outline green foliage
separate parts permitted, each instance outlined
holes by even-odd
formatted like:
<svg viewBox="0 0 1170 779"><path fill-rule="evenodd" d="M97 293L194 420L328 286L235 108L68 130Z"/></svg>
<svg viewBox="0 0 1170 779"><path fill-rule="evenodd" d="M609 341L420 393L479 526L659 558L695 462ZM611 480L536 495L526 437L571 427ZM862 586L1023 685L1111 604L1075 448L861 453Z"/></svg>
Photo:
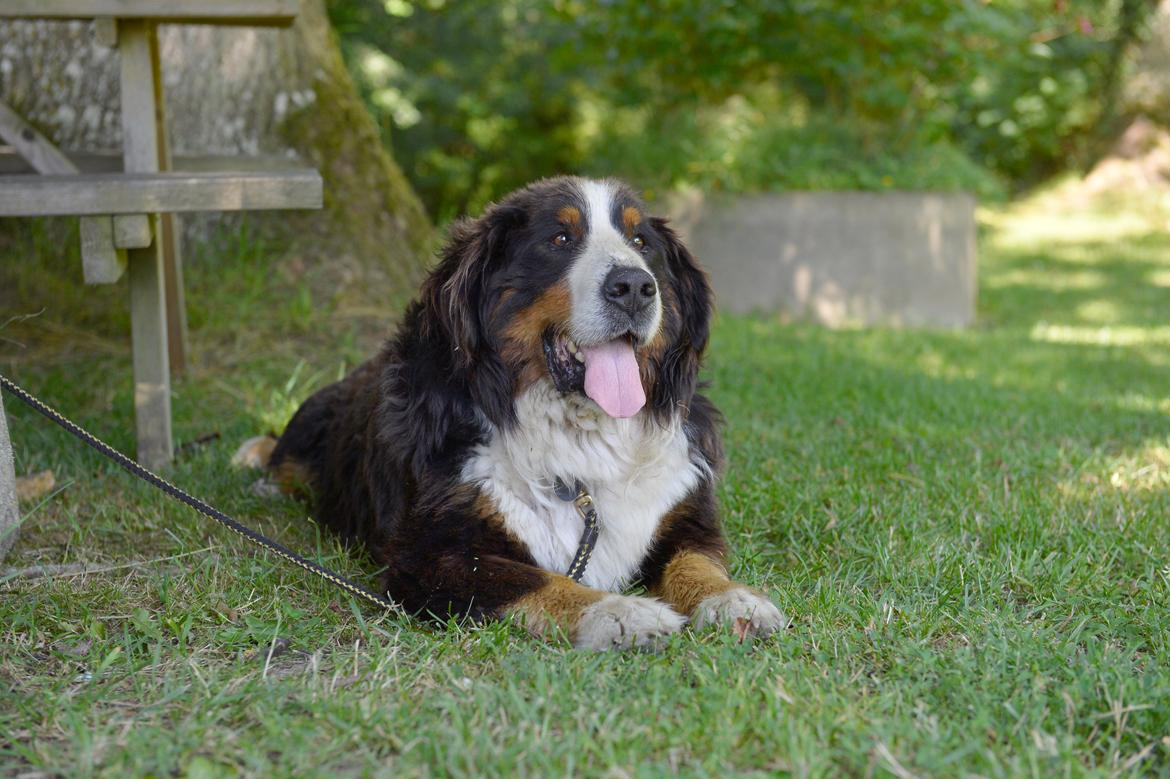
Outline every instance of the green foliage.
<svg viewBox="0 0 1170 779"><path fill-rule="evenodd" d="M696 109L680 107L660 114L638 109L622 114L627 127L580 164L584 173L596 175L618 174L645 185L652 196L660 186L693 186L709 191L747 192L775 190L965 190L990 200L1004 197L1003 183L949 142L881 144L868 138L849 122L820 113L811 114L786 108L787 96L761 89L747 96L733 95L717 106ZM646 138L657 138L657 143L647 143Z"/></svg>
<svg viewBox="0 0 1170 779"><path fill-rule="evenodd" d="M650 189L691 183L728 189L833 188L969 189L989 198L1084 160L1115 80L1119 40L1134 36L1150 4L1144 0L1007 0L995 3L942 0L774 0L760 3L621 0L508 0L499 3L396 0L333 3L332 15L363 93L395 144L395 152L431 209L441 218L461 213L539 175L581 171L627 175Z"/></svg>
<svg viewBox="0 0 1170 779"><path fill-rule="evenodd" d="M540 3L525 2L383 3L379 0L332 3L331 15L342 37L343 49L361 91L383 128L392 136L395 156L438 221L481 207L487 201L540 175L575 169L585 152L573 120L578 109L580 84L575 74L548 67L548 49L555 44L555 29L545 24Z"/></svg>

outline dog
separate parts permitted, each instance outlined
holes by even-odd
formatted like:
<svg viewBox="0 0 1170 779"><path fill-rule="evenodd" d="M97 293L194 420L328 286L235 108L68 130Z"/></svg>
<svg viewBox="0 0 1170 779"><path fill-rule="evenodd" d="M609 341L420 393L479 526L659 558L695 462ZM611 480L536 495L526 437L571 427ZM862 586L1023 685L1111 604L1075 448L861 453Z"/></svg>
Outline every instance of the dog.
<svg viewBox="0 0 1170 779"><path fill-rule="evenodd" d="M380 354L303 403L279 438L263 437L244 442L235 460L264 468L282 491L310 496L316 519L349 542L361 542L382 568L381 589L407 611L436 618L513 619L537 636L567 635L576 647L595 649L657 647L684 626L725 625L744 635L767 636L788 622L766 595L729 579L715 490L723 459L719 412L699 390L698 376L709 333L713 297L705 274L664 218L651 217L630 188L619 181L561 177L537 181L487 208L480 218L455 222L438 262ZM600 529L579 582L566 575L582 538L583 522L571 497L579 485L592 499ZM647 595L622 594L637 582Z"/></svg>

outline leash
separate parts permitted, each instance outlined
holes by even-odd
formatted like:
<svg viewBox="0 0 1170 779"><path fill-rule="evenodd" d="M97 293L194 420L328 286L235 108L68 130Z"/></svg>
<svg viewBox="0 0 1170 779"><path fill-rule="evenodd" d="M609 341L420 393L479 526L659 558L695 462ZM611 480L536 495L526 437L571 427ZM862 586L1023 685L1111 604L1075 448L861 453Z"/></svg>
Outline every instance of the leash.
<svg viewBox="0 0 1170 779"><path fill-rule="evenodd" d="M593 499L579 480L573 489L557 476L554 485L554 490L557 497L566 502L573 502L575 508L584 523L584 530L576 553L566 573L573 581L580 582L595 546L599 534L598 515Z"/></svg>
<svg viewBox="0 0 1170 779"><path fill-rule="evenodd" d="M159 489L173 499L228 528L240 536L312 574L374 605L388 609L396 608L393 601L360 585L321 565L305 558L239 522L205 502L192 496L91 434L1 374L0 387L29 407L65 430L131 474ZM566 575L579 583L591 556L599 533L599 518L593 499L579 480L571 489L558 477L555 481L555 493L561 500L573 503L584 524L584 530L576 553Z"/></svg>
<svg viewBox="0 0 1170 779"><path fill-rule="evenodd" d="M321 565L307 559L237 521L203 501L190 495L99 439L32 395L1 374L0 385L11 395L59 426L133 475L151 484L171 497L224 526L251 542L316 576L374 605L388 609L395 609L395 604L386 597L357 584Z"/></svg>

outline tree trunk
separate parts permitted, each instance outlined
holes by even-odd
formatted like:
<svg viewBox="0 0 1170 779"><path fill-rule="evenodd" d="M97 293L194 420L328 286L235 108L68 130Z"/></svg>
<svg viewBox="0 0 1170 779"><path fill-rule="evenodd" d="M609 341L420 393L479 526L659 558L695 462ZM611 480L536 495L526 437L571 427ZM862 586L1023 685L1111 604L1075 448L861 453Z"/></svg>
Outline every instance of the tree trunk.
<svg viewBox="0 0 1170 779"><path fill-rule="evenodd" d="M1085 170L1090 169L1106 154L1124 128L1127 118L1120 109L1125 86L1124 81L1126 61L1131 49L1141 38L1146 19L1156 8L1157 0L1122 0L1118 8L1118 29L1110 43L1109 52L1104 68L1099 111L1092 138L1092 146Z"/></svg>
<svg viewBox="0 0 1170 779"><path fill-rule="evenodd" d="M1161 0L1150 21L1148 34L1137 52L1132 70L1125 85L1125 111L1131 115L1145 115L1164 128L1170 126L1170 0Z"/></svg>
<svg viewBox="0 0 1170 779"><path fill-rule="evenodd" d="M291 29L164 25L159 28L167 117L173 154L296 155L322 172L325 188L325 209L315 213L252 214L242 217L295 244L298 256L321 269L328 281L382 297L414 290L429 256L433 231L419 200L385 147L347 72L321 0L302 0L300 15ZM116 50L96 43L92 23L76 22L0 22L0 97L66 150L117 151L121 146ZM187 218L187 239L203 236L212 217Z"/></svg>

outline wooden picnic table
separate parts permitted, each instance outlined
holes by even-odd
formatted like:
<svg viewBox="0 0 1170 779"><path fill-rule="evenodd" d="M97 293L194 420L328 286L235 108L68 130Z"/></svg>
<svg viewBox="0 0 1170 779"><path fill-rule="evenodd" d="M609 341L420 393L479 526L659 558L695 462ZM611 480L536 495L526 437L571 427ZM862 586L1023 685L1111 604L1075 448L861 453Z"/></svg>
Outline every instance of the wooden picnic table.
<svg viewBox="0 0 1170 779"><path fill-rule="evenodd" d="M19 525L19 516L15 486L15 478L10 441L2 401L0 401L0 561L3 561L5 554L15 541Z"/></svg>
<svg viewBox="0 0 1170 779"><path fill-rule="evenodd" d="M94 20L98 41L119 51L123 148L120 163L112 170L108 160L95 172L92 160L67 156L7 106L0 102L0 136L36 174L0 175L0 217L69 215L81 217L81 249L86 283L114 283L125 273L129 281L134 369L134 395L138 460L151 469L167 464L172 459L171 372L186 363L186 330L181 261L175 214L200 211L236 211L262 209L317 209L322 207L322 180L317 171L280 161L199 161L188 170L180 169L169 150L157 30L159 23L291 26L298 9L298 0L3 0L0 17Z"/></svg>

